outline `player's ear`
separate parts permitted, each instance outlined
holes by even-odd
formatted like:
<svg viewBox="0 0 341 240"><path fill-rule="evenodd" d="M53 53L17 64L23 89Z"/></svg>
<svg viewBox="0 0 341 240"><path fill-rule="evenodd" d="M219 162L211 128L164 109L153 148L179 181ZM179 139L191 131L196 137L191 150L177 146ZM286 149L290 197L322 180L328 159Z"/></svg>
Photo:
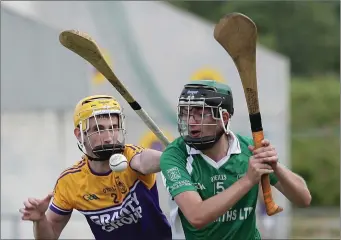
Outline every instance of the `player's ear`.
<svg viewBox="0 0 341 240"><path fill-rule="evenodd" d="M223 110L222 113L223 121L225 125L225 127L228 122L230 118L230 114L225 110Z"/></svg>
<svg viewBox="0 0 341 240"><path fill-rule="evenodd" d="M81 141L81 136L80 129L79 128L75 128L74 130L74 134L79 141Z"/></svg>

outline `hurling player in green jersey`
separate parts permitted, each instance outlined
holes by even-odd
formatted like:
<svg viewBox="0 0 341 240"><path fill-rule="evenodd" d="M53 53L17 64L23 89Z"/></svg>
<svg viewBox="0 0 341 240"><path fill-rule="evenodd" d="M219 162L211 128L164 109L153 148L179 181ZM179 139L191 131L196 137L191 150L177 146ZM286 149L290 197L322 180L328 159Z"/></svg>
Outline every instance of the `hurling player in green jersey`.
<svg viewBox="0 0 341 240"><path fill-rule="evenodd" d="M293 203L301 207L310 206L311 196L304 179L291 171L278 162L278 157L275 149L268 140L263 140L261 148L254 150L252 139L232 132L229 127L234 112L232 92L228 86L212 80L191 81L192 82L184 86L178 101L178 129L181 136L175 140L166 148L161 157L161 169L166 181L167 188L177 205L176 209L171 210L171 216L172 226L179 226L175 221L180 219L185 236L187 240L218 240L235 239L239 240L260 239L260 235L256 227L256 220L255 211L260 179L263 174L270 174L270 182L287 198ZM175 236L177 231L172 229Z"/></svg>

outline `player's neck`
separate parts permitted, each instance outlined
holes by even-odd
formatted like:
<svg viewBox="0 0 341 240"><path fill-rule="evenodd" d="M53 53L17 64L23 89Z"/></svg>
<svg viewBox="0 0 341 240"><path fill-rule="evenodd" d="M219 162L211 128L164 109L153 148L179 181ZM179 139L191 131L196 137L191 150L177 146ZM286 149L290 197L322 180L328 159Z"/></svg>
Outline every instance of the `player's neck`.
<svg viewBox="0 0 341 240"><path fill-rule="evenodd" d="M91 168L92 172L98 173L99 174L103 174L109 172L111 170L109 166L109 160L107 161L89 161L89 167Z"/></svg>
<svg viewBox="0 0 341 240"><path fill-rule="evenodd" d="M206 150L202 151L204 154L216 162L218 162L225 157L226 157L229 147L228 135L224 134L223 134L221 138L215 144L211 149Z"/></svg>

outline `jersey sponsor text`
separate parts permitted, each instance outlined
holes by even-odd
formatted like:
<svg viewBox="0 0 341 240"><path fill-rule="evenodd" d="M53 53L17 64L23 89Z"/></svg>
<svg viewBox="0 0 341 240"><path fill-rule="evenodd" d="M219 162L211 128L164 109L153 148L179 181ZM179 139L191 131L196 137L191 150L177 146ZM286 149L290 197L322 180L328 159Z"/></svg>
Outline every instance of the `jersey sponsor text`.
<svg viewBox="0 0 341 240"><path fill-rule="evenodd" d="M96 224L101 225L103 230L109 232L110 232L124 225L130 224L137 223L140 218L142 218L142 209L140 205L135 192L131 193L131 197L120 209L114 210L109 213L107 213L95 215L90 216L90 220L94 222Z"/></svg>
<svg viewBox="0 0 341 240"><path fill-rule="evenodd" d="M181 180L183 181L179 181L175 183L171 186L170 187L170 191L173 191L183 186L192 186L192 183L190 181L186 180Z"/></svg>
<svg viewBox="0 0 341 240"><path fill-rule="evenodd" d="M217 219L215 222L226 222L238 220L246 220L253 210L253 207L243 207L245 208L235 209L231 209Z"/></svg>
<svg viewBox="0 0 341 240"><path fill-rule="evenodd" d="M225 181L227 178L225 174L221 175L215 175L211 177L211 182L220 181Z"/></svg>

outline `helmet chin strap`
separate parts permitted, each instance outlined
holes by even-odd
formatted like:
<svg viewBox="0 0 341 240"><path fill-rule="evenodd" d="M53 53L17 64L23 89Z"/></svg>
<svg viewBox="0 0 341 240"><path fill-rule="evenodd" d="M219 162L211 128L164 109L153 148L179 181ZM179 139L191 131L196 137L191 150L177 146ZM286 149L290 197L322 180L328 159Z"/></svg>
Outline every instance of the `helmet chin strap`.
<svg viewBox="0 0 341 240"><path fill-rule="evenodd" d="M106 150L100 151L97 153L93 153L99 157L92 157L87 154L85 148L85 146L82 148L80 144L78 142L78 148L82 151L84 155L86 155L89 160L96 161L105 161L109 160L112 155L117 154L122 154L124 151L124 145L120 144L116 144L115 147L112 144L104 145L108 147L108 149Z"/></svg>
<svg viewBox="0 0 341 240"><path fill-rule="evenodd" d="M185 137L184 140L188 145L196 149L201 151L209 149L213 147L220 139L223 135L224 134L224 130L220 130L215 136L211 136L203 137L200 139L194 139L188 136Z"/></svg>
<svg viewBox="0 0 341 240"><path fill-rule="evenodd" d="M95 147L92 149L92 153L97 156L95 157L89 156L86 149L84 142L84 134L82 130L82 120L79 125L80 125L81 132L80 130L81 137L81 141L78 141L78 147L84 155L86 155L89 160L94 161L108 161L112 155L120 153L121 155L124 151L124 144L119 143L117 144L106 144L100 147L100 146ZM89 126L89 119L87 119L88 123L86 126Z"/></svg>

